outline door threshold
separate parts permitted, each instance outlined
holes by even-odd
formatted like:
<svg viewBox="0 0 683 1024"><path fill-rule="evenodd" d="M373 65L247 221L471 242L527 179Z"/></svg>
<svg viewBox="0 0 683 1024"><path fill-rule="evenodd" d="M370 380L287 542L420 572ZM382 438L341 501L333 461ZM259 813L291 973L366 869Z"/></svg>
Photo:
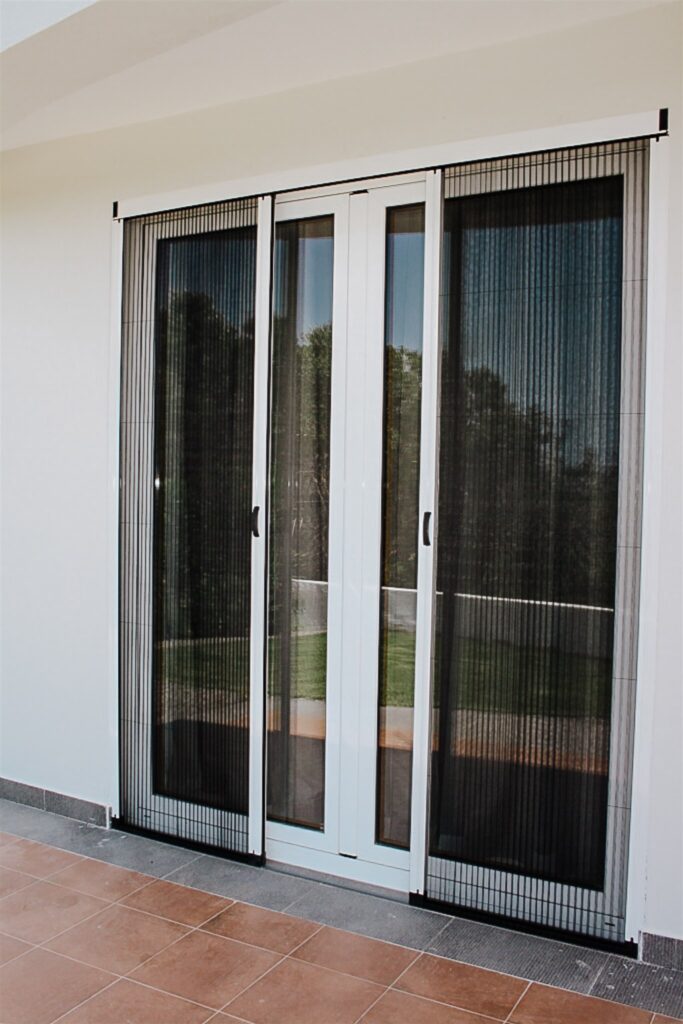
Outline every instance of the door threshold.
<svg viewBox="0 0 683 1024"><path fill-rule="evenodd" d="M287 868L312 872L316 876L324 876L326 881L333 880L332 884L357 883L387 892L398 892L406 899L409 889L409 869L314 849L292 842L266 838L266 863L271 864L275 863Z"/></svg>
<svg viewBox="0 0 683 1024"><path fill-rule="evenodd" d="M275 872L316 882L348 891L356 892L401 903L405 905L409 904L409 892L398 889L394 889L335 874L330 874L320 871L272 859L267 857L265 863L265 867Z"/></svg>

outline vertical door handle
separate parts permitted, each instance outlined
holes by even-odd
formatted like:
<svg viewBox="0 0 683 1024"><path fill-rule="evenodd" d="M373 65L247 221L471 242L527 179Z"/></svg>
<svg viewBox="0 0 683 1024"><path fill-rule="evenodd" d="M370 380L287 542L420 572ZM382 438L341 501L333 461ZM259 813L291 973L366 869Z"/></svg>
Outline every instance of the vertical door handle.
<svg viewBox="0 0 683 1024"><path fill-rule="evenodd" d="M423 517L422 539L424 546L431 546L430 528L431 516L431 511L425 511Z"/></svg>
<svg viewBox="0 0 683 1024"><path fill-rule="evenodd" d="M252 535L256 538L260 537L259 528L259 518L260 506L254 506L252 510L251 517L251 529Z"/></svg>

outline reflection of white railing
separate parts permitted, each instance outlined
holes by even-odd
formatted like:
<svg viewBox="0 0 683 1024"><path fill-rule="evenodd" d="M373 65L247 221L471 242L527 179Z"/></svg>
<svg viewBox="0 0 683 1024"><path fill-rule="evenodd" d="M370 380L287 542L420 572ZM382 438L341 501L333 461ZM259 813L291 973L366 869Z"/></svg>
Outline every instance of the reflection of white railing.
<svg viewBox="0 0 683 1024"><path fill-rule="evenodd" d="M591 657L610 657L612 649L613 608L569 603L462 593L456 593L456 635L460 638L556 648L563 651ZM295 601L297 627L300 634L317 633L326 630L328 582L296 578L292 583ZM414 588L381 588L384 595L384 622L388 628L414 632L416 622L417 592ZM440 611L442 592L437 591L437 616Z"/></svg>

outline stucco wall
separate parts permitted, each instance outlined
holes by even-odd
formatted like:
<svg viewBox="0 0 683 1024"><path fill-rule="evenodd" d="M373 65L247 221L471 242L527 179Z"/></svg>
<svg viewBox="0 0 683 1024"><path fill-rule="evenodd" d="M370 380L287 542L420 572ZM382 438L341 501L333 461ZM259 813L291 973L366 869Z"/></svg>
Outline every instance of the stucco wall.
<svg viewBox="0 0 683 1024"><path fill-rule="evenodd" d="M429 61L166 120L13 151L3 161L2 254L2 719L0 775L95 801L117 802L116 702L111 683L113 571L109 542L117 492L107 466L111 437L110 338L111 205L113 200L390 151L670 107L673 132L668 141L671 204L664 309L665 340L651 429L660 432L659 458L648 466L648 507L656 538L646 575L648 665L640 684L652 698L641 732L640 829L633 890L639 928L683 938L683 748L681 548L682 384L681 345L681 5L670 4L561 34Z"/></svg>

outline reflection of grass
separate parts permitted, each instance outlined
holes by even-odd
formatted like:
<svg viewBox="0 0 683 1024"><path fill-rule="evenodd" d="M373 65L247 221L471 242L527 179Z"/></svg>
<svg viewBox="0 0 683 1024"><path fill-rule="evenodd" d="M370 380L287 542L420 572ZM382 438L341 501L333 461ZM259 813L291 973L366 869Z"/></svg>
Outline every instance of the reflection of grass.
<svg viewBox="0 0 683 1024"><path fill-rule="evenodd" d="M474 640L460 640L458 647L458 707L525 714L535 714L609 716L610 660L515 646L498 642L485 644ZM246 690L248 646L245 640L211 642L204 641L162 648L158 666L169 684L187 684L192 680L197 687L229 686L226 680L235 679ZM411 706L413 701L414 635L394 629L387 634L386 683L383 687L384 704L392 706ZM325 696L326 638L323 634L300 636L292 648L293 670L292 697L321 699ZM277 646L270 640L271 659L277 656ZM270 683L269 693L276 696L280 689Z"/></svg>

